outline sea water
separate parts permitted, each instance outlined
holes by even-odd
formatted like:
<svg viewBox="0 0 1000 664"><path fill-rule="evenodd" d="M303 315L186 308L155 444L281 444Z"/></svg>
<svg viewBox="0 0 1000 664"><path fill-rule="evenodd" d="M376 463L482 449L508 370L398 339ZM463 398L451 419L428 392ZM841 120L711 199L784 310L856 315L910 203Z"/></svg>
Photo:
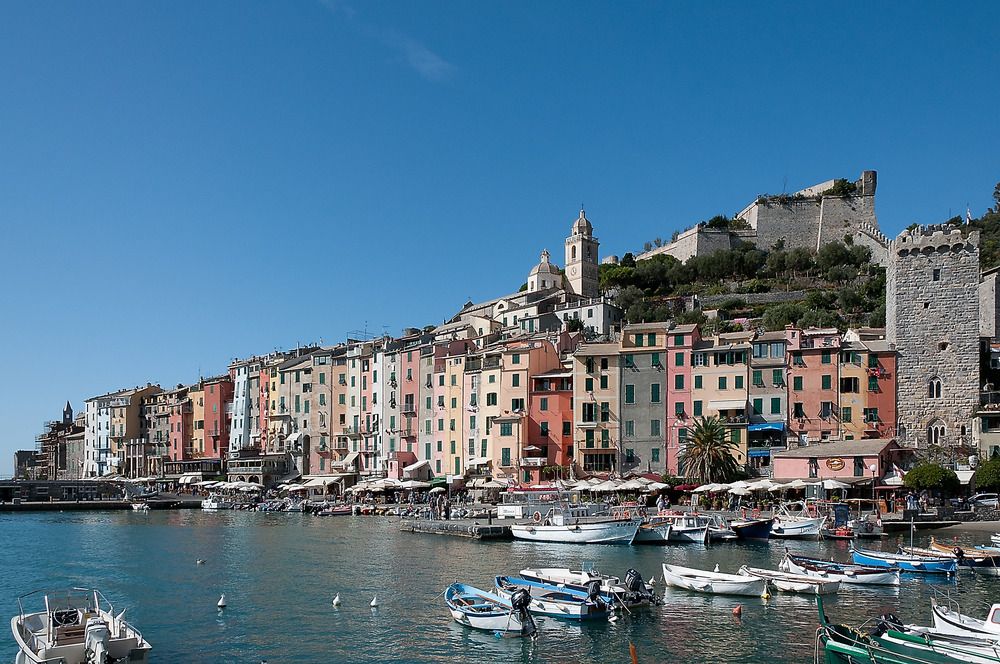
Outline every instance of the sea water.
<svg viewBox="0 0 1000 664"><path fill-rule="evenodd" d="M662 587L661 562L735 573L741 565L776 568L786 546L796 554L851 559L846 541L789 541L656 547L489 542L446 536L399 532L396 518L364 516L322 517L293 513L176 511L3 513L0 518L0 603L6 607L5 619L17 613L17 596L42 588L78 586L99 589L153 645L150 661L156 664L234 664L336 662L466 663L519 662L628 662L631 642L641 663L684 662L812 662L818 617L814 597L776 593L768 599L710 596ZM489 590L497 574L515 575L525 567L579 567L586 562L617 576L634 567L647 579L655 578L665 604L624 614L616 623L583 624L538 617L539 639L499 638L455 624L443 600L444 589L455 580ZM902 587L844 587L839 595L824 600L830 619L855 625L889 611L907 622L929 624L929 601L936 588L960 599L967 613L986 615L978 603L999 598L1000 580L961 573L953 580L904 575ZM0 661L12 661L16 650L9 632L0 641ZM228 605L223 611L215 606L224 592ZM872 547L894 548L895 538ZM960 538L963 544L980 543L971 535ZM930 537L918 535L915 544L925 544ZM369 605L377 595L378 609Z"/></svg>

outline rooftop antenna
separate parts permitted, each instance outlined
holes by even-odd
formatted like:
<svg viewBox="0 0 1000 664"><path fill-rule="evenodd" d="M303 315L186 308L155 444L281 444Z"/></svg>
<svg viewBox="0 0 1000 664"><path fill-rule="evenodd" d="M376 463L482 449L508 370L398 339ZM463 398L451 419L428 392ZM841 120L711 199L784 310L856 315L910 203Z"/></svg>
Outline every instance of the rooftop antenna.
<svg viewBox="0 0 1000 664"><path fill-rule="evenodd" d="M783 185L782 194L784 194L786 190L788 178L786 173L783 179Z"/></svg>

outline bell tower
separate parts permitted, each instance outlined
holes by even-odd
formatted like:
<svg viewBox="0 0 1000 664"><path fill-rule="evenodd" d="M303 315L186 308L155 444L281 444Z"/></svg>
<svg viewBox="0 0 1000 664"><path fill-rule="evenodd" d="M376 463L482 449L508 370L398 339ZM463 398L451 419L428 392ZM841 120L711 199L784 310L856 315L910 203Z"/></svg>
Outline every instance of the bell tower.
<svg viewBox="0 0 1000 664"><path fill-rule="evenodd" d="M565 269L569 291L585 297L597 297L599 293L598 254L599 240L593 236L593 228L591 223L585 216L585 212L581 205L580 217L573 222L571 234L565 241Z"/></svg>

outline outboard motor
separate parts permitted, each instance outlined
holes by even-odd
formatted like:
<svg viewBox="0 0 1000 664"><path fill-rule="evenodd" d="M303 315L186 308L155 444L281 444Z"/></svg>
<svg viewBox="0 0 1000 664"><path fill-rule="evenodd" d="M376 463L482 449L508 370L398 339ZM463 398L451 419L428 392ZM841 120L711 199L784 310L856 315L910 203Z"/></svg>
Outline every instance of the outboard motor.
<svg viewBox="0 0 1000 664"><path fill-rule="evenodd" d="M105 664L108 657L108 642L110 638L110 631L106 623L103 619L96 617L88 618L85 628L85 655L87 664Z"/></svg>
<svg viewBox="0 0 1000 664"><path fill-rule="evenodd" d="M636 570L631 568L626 571L625 578L625 586L630 592L639 593L646 591L641 574Z"/></svg>
<svg viewBox="0 0 1000 664"><path fill-rule="evenodd" d="M891 613L881 615L876 619L874 631L873 629L870 635L876 637L881 636L891 629L895 631L903 631L904 627L900 619Z"/></svg>
<svg viewBox="0 0 1000 664"><path fill-rule="evenodd" d="M521 623L524 627L524 633L534 638L537 633L537 629L532 617L528 610L531 600L530 592L526 588L521 588L512 593L510 598L512 610L516 612Z"/></svg>

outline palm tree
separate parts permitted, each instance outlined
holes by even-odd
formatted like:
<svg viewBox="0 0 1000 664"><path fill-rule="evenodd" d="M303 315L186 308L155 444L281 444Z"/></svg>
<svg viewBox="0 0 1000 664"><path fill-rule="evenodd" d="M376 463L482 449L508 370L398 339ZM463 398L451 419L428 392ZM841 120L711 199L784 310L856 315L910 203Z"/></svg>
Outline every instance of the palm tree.
<svg viewBox="0 0 1000 664"><path fill-rule="evenodd" d="M703 483L728 482L737 478L740 474L740 468L733 454L735 445L727 439L725 426L718 417L713 417L696 419L687 441L687 445L680 458L686 471L686 477Z"/></svg>

